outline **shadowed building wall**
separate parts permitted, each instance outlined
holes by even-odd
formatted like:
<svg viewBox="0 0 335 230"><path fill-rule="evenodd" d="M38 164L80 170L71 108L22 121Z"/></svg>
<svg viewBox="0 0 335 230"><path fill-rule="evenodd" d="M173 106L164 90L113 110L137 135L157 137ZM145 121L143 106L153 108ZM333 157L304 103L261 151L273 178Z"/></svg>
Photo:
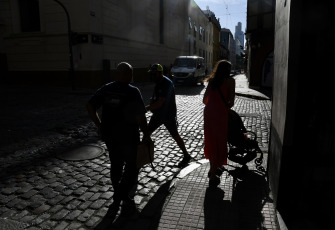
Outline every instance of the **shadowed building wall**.
<svg viewBox="0 0 335 230"><path fill-rule="evenodd" d="M134 68L134 81L148 81L146 70L150 64L157 62L169 66L177 55L188 55L188 38L189 14L201 15L194 19L206 30L208 25L203 25L203 21L207 18L193 0L145 0L141 1L127 0L122 1L116 0L60 0L70 14L72 31L76 33L73 37L73 56L76 86L83 87L97 87L107 80L106 73L114 69L119 62L127 60ZM4 52L7 61L8 73L7 81L14 83L64 85L69 83L69 43L67 29L67 17L62 7L53 0L40 1L30 0L25 1L17 0L1 0L0 4L1 22L1 39L4 43ZM202 50L210 52L211 46L202 46ZM36 20L30 20L32 14ZM0 63L5 63L3 57Z"/></svg>
<svg viewBox="0 0 335 230"><path fill-rule="evenodd" d="M332 71L329 67L333 66L333 59L327 58L329 53L333 53L335 47L329 46L335 38L334 31L330 31L332 11L326 3L311 1L277 1L276 8L273 97L272 118L268 168L269 179L278 213L278 220L289 229L335 229L335 223L335 169L334 165L335 147L334 125L332 112L332 105L334 101L333 86L329 84L332 77Z"/></svg>

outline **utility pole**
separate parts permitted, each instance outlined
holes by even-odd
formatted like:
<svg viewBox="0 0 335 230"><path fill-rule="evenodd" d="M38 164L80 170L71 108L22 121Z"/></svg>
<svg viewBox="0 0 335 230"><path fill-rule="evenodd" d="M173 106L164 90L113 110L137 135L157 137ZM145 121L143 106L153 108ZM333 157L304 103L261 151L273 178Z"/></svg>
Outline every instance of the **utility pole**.
<svg viewBox="0 0 335 230"><path fill-rule="evenodd" d="M73 54L72 43L72 34L70 18L69 14L65 6L58 0L53 0L56 2L63 8L66 14L67 18L68 29L68 33L69 51L70 67L69 72L72 89L73 90L75 90L74 70Z"/></svg>

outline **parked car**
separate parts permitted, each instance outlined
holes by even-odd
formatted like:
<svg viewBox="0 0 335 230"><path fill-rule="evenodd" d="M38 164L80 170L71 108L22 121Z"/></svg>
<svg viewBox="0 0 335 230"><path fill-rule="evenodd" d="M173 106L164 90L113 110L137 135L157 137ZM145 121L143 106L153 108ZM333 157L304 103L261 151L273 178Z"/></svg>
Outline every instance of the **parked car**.
<svg viewBox="0 0 335 230"><path fill-rule="evenodd" d="M171 69L171 75L173 80L175 84L196 84L200 83L203 84L203 81L206 75L206 67L204 62L204 58L199 56L178 56L175 60L173 65Z"/></svg>

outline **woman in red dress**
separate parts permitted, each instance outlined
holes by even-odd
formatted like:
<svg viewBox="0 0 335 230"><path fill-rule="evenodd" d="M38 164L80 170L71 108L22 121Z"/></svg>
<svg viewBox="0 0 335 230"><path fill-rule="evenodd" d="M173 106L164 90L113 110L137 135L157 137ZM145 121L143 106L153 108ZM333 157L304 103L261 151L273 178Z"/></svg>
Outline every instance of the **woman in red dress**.
<svg viewBox="0 0 335 230"><path fill-rule="evenodd" d="M227 146L228 122L228 111L234 105L235 93L235 79L230 76L231 64L228 60L222 60L217 62L211 75L206 80L208 84L204 95L203 102L205 104L204 113L204 136L205 140L204 153L206 158L210 160L209 183L210 186L216 186L220 183L220 179L216 174L217 169L227 164L228 151ZM220 89L228 105L226 105L221 96L219 91Z"/></svg>

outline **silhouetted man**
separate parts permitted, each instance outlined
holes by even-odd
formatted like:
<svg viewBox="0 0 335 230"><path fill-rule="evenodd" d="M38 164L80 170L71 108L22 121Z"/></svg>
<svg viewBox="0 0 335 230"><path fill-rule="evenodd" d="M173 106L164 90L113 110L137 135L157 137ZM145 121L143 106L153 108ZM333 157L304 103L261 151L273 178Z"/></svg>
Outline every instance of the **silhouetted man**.
<svg viewBox="0 0 335 230"><path fill-rule="evenodd" d="M138 170L136 166L137 146L140 141L139 127L143 133L143 141L150 141L150 136L147 127L147 123L145 115L146 111L142 96L138 88L131 85L133 74L133 70L131 65L125 62L121 62L117 67L117 73L115 81L104 85L96 91L87 104L87 109L90 117L97 127L102 139L106 144L109 154L111 167L110 171L112 184L114 191L113 201L114 212L118 210L121 202L134 204L132 197L128 197L131 191L137 183ZM101 120L96 111L102 106Z"/></svg>
<svg viewBox="0 0 335 230"><path fill-rule="evenodd" d="M146 109L151 111L153 114L148 125L150 135L160 126L163 124L167 129L182 151L184 155L182 161L178 165L179 167L183 167L190 161L191 157L186 148L184 142L180 136L177 129L177 109L176 105L175 96L174 85L170 79L163 75L163 67L159 64L155 64L150 67L149 72L151 79L155 82L155 86L153 96L150 101L150 104L146 106Z"/></svg>

